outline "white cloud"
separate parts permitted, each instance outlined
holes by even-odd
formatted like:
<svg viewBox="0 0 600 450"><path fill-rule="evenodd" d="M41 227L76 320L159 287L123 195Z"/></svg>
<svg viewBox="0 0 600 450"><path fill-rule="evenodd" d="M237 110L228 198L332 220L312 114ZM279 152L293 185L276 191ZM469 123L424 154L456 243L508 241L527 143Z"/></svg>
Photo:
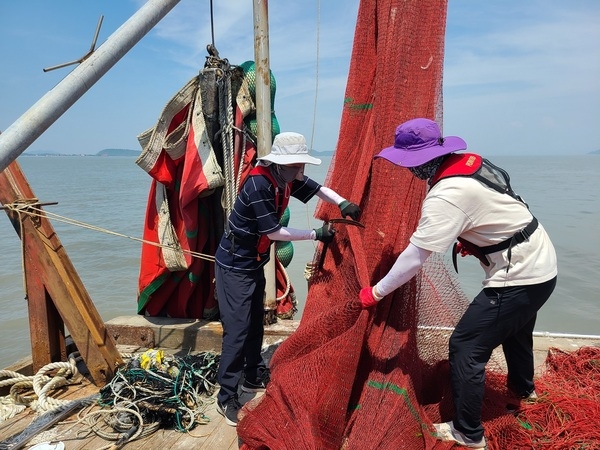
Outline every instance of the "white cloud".
<svg viewBox="0 0 600 450"><path fill-rule="evenodd" d="M465 137L474 151L528 153L583 153L600 148L600 29L600 3L596 0L542 0L490 2L449 1L444 76L444 131ZM166 101L205 64L206 44L211 42L210 1L183 0L87 94L34 144L39 148L58 148L69 146L94 152L105 147L137 146L134 135L155 121ZM283 128L311 135L315 123L314 148L333 149L337 138L359 0L338 1L322 0L279 0L269 4L271 68L277 80L276 113ZM99 44L144 4L142 0L83 6L73 0L56 5L38 0L34 0L40 17L32 16L20 2L8 3L0 18L0 49L3 55L0 125L4 129L71 69L42 74L41 68L77 57L87 49L99 13L106 15ZM214 3L215 42L220 54L234 65L254 58L252 1L228 0ZM26 28L13 25L27 20L38 37L27 37ZM107 117L95 117L96 111L114 111ZM102 128L111 130L110 134L100 132ZM318 102L314 116L315 94ZM319 60L317 68L317 32Z"/></svg>
<svg viewBox="0 0 600 450"><path fill-rule="evenodd" d="M458 135L461 129L475 151L505 153L586 153L600 147L600 133L596 131L600 110L600 54L597 43L600 39L600 4L589 3L586 8L560 2L543 2L543 9L532 8L532 3L524 2L522 6L488 13L496 18L487 21L487 28L476 30L476 39L469 25L474 28L479 25L470 17L455 27L449 21L446 45L446 58L444 82L445 96L445 129L449 129L448 124ZM571 134L560 130L580 127L588 136L575 142Z"/></svg>

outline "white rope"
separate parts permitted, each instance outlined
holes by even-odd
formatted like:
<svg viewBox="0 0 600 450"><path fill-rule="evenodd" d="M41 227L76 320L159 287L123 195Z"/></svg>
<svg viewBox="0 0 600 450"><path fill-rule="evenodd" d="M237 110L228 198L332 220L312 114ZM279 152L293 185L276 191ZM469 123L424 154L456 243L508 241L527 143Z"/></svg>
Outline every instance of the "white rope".
<svg viewBox="0 0 600 450"><path fill-rule="evenodd" d="M22 404L18 404L10 397L0 397L0 422L10 419L18 414L23 411L27 406Z"/></svg>
<svg viewBox="0 0 600 450"><path fill-rule="evenodd" d="M315 129L316 120L317 102L319 83L319 62L320 40L320 9L321 7L320 0L318 0L317 21L316 49L316 58L315 81L315 96L313 112L313 119L311 136L310 145L310 149L313 150L313 145Z"/></svg>
<svg viewBox="0 0 600 450"><path fill-rule="evenodd" d="M220 110L220 121L222 125L223 158L224 162L225 182L222 198L222 202L224 207L224 215L227 220L232 209L237 192L234 171L234 161L233 128L234 124L233 119L231 87L231 82L230 73L226 72L221 80L219 84Z"/></svg>
<svg viewBox="0 0 600 450"><path fill-rule="evenodd" d="M79 374L76 365L76 360L72 357L69 362L56 362L48 364L40 369L33 377L33 385L34 391L38 398L37 401L32 403L31 408L39 413L45 413L61 406L69 402L69 400L60 400L48 396L48 393L66 385L71 384L71 381L67 378L75 379ZM59 369L54 377L48 377L46 374L56 369Z"/></svg>
<svg viewBox="0 0 600 450"><path fill-rule="evenodd" d="M76 366L77 359L82 359L76 354L71 354L68 362L56 362L43 366L34 376L28 376L15 372L7 370L0 371L0 378L9 377L0 382L0 387L11 386L9 396L0 397L0 421L7 420L22 411L28 406L40 415L54 410L70 402L66 400L61 400L50 397L49 394L60 387L79 382L79 373ZM24 388L33 388L34 394L30 396L25 396L20 393ZM57 369L59 369L53 377L46 375Z"/></svg>
<svg viewBox="0 0 600 450"><path fill-rule="evenodd" d="M13 203L11 204L5 205L6 208L19 214L23 213L35 217L42 217L51 218L56 221L88 229L93 231L102 232L110 235L127 238L135 241L162 248L175 249L171 246L163 245L153 241L137 238L109 230L93 225L63 216L44 210L31 204L25 204ZM214 262L214 256L179 248L175 250L188 254L194 257L212 262Z"/></svg>
<svg viewBox="0 0 600 450"><path fill-rule="evenodd" d="M124 432L108 432L103 430L99 425L100 420L97 416L108 416L108 418L103 417L103 422L108 426L114 429L125 429L133 427L133 423L127 423L123 421L123 416L131 415L136 417L138 421L138 425L136 431L128 438L128 442L134 440L140 436L145 431L145 435L152 434L147 429L151 424L145 427L143 418L139 412L134 409L120 406L117 406L109 410L98 410L90 412L83 418L82 422L88 426L94 433L106 440L118 441L123 436ZM156 428L152 427L152 433Z"/></svg>
<svg viewBox="0 0 600 450"><path fill-rule="evenodd" d="M313 146L315 131L318 99L319 81L320 46L320 37L321 15L321 1L317 0L317 21L316 44L316 53L315 76L315 92L313 113L312 128L310 142L310 149L313 150ZM310 217L308 208L308 204L304 206L307 227L310 227ZM313 248L316 249L316 243L313 241Z"/></svg>
<svg viewBox="0 0 600 450"><path fill-rule="evenodd" d="M243 137L242 142L242 151L241 151L239 167L234 187L236 193L237 191L238 193L240 185L244 167L243 162L245 157L246 151L247 137L243 130L238 130L241 131Z"/></svg>
<svg viewBox="0 0 600 450"><path fill-rule="evenodd" d="M290 291L291 284L290 281L288 274L285 268L283 268L283 273L285 277L286 281L286 289L282 295L282 296L276 298L277 301L280 301L286 298Z"/></svg>
<svg viewBox="0 0 600 450"><path fill-rule="evenodd" d="M20 373L8 370L0 370L0 378L5 377L10 377L5 380L0 381L0 387L10 386L19 381L23 381L31 378Z"/></svg>

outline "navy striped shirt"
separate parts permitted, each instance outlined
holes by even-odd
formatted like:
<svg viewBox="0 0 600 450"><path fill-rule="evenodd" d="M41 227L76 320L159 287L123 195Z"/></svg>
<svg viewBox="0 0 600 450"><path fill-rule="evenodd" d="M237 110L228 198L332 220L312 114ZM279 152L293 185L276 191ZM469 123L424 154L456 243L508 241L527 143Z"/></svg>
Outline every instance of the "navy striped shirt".
<svg viewBox="0 0 600 450"><path fill-rule="evenodd" d="M223 267L239 271L247 271L259 269L269 260L269 249L264 253L258 254L257 246L260 236L274 232L283 226L279 223L280 214L275 210L275 188L265 176L257 175L248 177L238 195L228 220L229 232L224 233L215 255L216 263ZM321 185L304 175L304 181L294 180L292 184L290 195L306 204L320 189Z"/></svg>

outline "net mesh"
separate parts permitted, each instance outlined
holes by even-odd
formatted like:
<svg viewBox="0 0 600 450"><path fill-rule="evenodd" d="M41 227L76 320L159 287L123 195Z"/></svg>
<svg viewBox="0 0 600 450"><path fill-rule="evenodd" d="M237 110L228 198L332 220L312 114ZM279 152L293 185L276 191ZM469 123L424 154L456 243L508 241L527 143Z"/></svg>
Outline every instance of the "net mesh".
<svg viewBox="0 0 600 450"><path fill-rule="evenodd" d="M399 123L420 116L442 121L442 77L447 0L361 0L337 147L325 183L346 198L361 204L363 228L338 225L334 244L328 247L322 268L313 270L303 315L297 330L278 347L271 360L271 383L263 396L245 406L237 429L244 449L450 449L454 444L437 440L431 424L452 419L452 403L447 356L449 334L469 303L442 256L432 255L418 275L376 307L362 311L357 297L361 287L372 285L388 272L417 225L427 184L384 160L373 160L374 155L393 142L393 131ZM505 407L516 400L507 392L504 360L496 350L487 366L486 391L482 417L491 449L522 448L518 421ZM337 207L319 202L315 216L323 220L340 216ZM321 247L314 256L313 267L321 260Z"/></svg>
<svg viewBox="0 0 600 450"><path fill-rule="evenodd" d="M310 280L307 301L298 330L281 345L271 360L272 386L239 424L238 433L248 448L363 448L368 441L371 448L422 448L435 443L430 420L423 405L432 400L416 394L431 391L426 385L439 386L432 378L441 356L418 344L417 324L435 319L435 325L451 326L467 301L441 260L435 260L417 277L396 292L392 299L370 312L362 311L357 299L359 289L376 281L386 273L416 227L426 186L410 174L382 161L373 161L373 156L391 142L396 124L414 117L441 118L443 53L446 1L427 2L363 0L360 5L337 148L325 183L346 198L360 202L365 229L339 226L334 245L329 246L322 269L314 272ZM340 215L336 207L319 203L315 217L323 220ZM447 332L432 331L442 343L436 351L443 353ZM437 310L422 308L424 304L437 306ZM446 392L436 388L439 395Z"/></svg>

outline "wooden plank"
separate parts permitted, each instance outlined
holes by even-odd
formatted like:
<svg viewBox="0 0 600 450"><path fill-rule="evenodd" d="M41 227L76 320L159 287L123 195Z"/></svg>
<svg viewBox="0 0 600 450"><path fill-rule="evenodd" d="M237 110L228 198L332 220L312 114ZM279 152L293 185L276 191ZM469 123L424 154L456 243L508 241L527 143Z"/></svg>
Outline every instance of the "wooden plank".
<svg viewBox="0 0 600 450"><path fill-rule="evenodd" d="M209 403L205 413L211 420L207 425L198 425L190 433L184 433L174 430L161 429L150 435L140 439L126 443L123 448L129 450L162 449L182 449L199 448L220 450L230 448L227 446L238 442L234 427L228 426L216 410L214 403ZM98 436L94 433L84 438L80 437L82 433L88 430L87 426L82 423L74 424L75 414L69 420L56 426L45 435L53 439L63 441L69 450L86 450L92 448L101 448L116 443ZM82 398L98 392L98 388L86 380L81 386L70 386L70 388L57 397L72 399Z"/></svg>
<svg viewBox="0 0 600 450"><path fill-rule="evenodd" d="M26 288L32 353L33 371L36 372L49 363L56 361L67 361L65 338L64 323L58 311L52 301L42 281L42 277L34 261L28 255L25 259L25 271L27 283Z"/></svg>
<svg viewBox="0 0 600 450"><path fill-rule="evenodd" d="M39 417L31 408L28 408L11 420L8 426L3 426L0 431L0 441L11 438L25 430L35 419ZM52 392L51 394L54 398L62 400L74 400L85 397L97 392L97 388L89 392L89 382L78 385L71 385L67 388ZM50 435L60 436L64 431L66 425L60 423L53 426L49 426L48 430L39 430L38 435L32 435L26 443L35 442L36 437ZM78 411L77 409L70 414L70 417L75 417ZM62 421L68 420L68 418L63 418Z"/></svg>
<svg viewBox="0 0 600 450"><path fill-rule="evenodd" d="M130 442L126 444L126 450L141 450L153 448L160 449L171 449L172 442L176 439L179 439L179 433L173 430L158 429L155 433L140 439ZM188 448L194 448L193 446Z"/></svg>
<svg viewBox="0 0 600 450"><path fill-rule="evenodd" d="M122 360L114 342L108 333L101 318L77 274L60 242L54 232L47 229L51 225L45 220L46 227L37 227L28 217L24 221L23 236L27 253L41 265L40 275L47 290L68 329L96 384L101 386L111 379L116 369L116 364ZM32 335L32 341L38 337Z"/></svg>
<svg viewBox="0 0 600 450"><path fill-rule="evenodd" d="M226 447L211 447L209 446L211 442L219 441L224 434L231 434L232 430L237 438L237 433L235 433L235 428L227 425L224 418L216 411L216 397L214 402L206 412L206 416L211 420L208 424L198 427L194 434L197 434L203 432L204 436L202 444L195 448L199 449L220 448L228 448Z"/></svg>
<svg viewBox="0 0 600 450"><path fill-rule="evenodd" d="M0 442L9 438L24 430L33 420L35 418L35 414L28 408L14 417L2 423L2 427L0 429Z"/></svg>
<svg viewBox="0 0 600 450"><path fill-rule="evenodd" d="M30 273L35 269L43 285L69 331L95 382L99 387L112 378L117 366L123 363L114 341L108 333L100 316L89 296L58 237L49 221L44 217L36 217L6 209L7 214L17 233L21 237L28 260L33 264ZM16 202L27 204L37 200L18 164L15 160L9 167L0 174L0 202L7 206ZM32 343L45 339L49 347L32 353L32 358L42 358L38 361L34 360L34 367L42 367L46 362L44 354L52 351L60 337L56 335L58 327L52 328L48 319L44 320L37 316L33 319L43 335L36 334L30 329ZM38 302L46 303L46 294L30 292L31 298ZM42 305L35 305L35 313L41 313L46 308ZM39 289L40 284L31 282L31 289Z"/></svg>
<svg viewBox="0 0 600 450"><path fill-rule="evenodd" d="M177 450L197 449L209 449L213 450L230 448L231 444L238 441L234 427L227 426L223 420L217 420L209 429L207 425L200 425L189 433L182 433L178 431L161 429L150 435L138 440L128 442L123 446L128 450L163 449ZM84 438L78 437L89 428L82 423L62 423L55 428L52 435L55 439L63 441L70 450L87 450L91 448L100 448L116 443L98 436L94 433Z"/></svg>
<svg viewBox="0 0 600 450"><path fill-rule="evenodd" d="M216 427L206 439L202 445L196 448L198 450L229 449L233 444L237 445L238 439L236 428L226 424L224 419L221 419L218 423ZM185 447L175 447L179 450L183 450L190 447Z"/></svg>
<svg viewBox="0 0 600 450"><path fill-rule="evenodd" d="M85 434L89 431L89 427L81 423L61 424L56 434L56 440L62 441L69 450L84 450L105 448L115 442L101 438L91 431L91 434Z"/></svg>

